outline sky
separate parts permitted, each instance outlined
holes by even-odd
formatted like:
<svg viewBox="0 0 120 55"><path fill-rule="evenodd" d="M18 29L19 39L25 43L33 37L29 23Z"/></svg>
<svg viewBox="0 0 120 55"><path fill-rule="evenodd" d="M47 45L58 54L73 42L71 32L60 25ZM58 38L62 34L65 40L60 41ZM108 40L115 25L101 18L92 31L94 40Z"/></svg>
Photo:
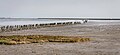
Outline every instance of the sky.
<svg viewBox="0 0 120 55"><path fill-rule="evenodd" d="M28 17L120 17L120 0L0 0L0 17L25 17L23 18Z"/></svg>

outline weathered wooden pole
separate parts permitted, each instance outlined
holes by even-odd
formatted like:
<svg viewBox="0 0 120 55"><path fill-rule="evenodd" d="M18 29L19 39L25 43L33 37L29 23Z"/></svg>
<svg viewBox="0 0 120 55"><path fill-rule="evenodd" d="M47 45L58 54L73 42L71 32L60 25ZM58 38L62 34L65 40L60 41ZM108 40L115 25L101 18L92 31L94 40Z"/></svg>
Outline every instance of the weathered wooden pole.
<svg viewBox="0 0 120 55"><path fill-rule="evenodd" d="M1 31L1 26L0 28L0 33Z"/></svg>
<svg viewBox="0 0 120 55"><path fill-rule="evenodd" d="M39 27L38 24L35 24L35 27L38 28Z"/></svg>

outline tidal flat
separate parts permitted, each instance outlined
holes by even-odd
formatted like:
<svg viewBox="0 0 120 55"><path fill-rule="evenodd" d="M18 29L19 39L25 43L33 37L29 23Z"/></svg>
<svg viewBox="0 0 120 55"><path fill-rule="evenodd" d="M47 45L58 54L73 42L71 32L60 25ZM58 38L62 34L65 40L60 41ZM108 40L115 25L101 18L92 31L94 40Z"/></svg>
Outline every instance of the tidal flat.
<svg viewBox="0 0 120 55"><path fill-rule="evenodd" d="M26 30L17 31L7 32L0 33L1 36L5 36L20 35L42 35L55 36L59 36L76 37L89 38L93 40L86 42L64 43L49 42L41 43L35 43L29 44L7 45L0 45L0 54L3 55L120 55L120 22L89 22L85 24L81 24L73 25L63 26L49 27L36 29Z"/></svg>

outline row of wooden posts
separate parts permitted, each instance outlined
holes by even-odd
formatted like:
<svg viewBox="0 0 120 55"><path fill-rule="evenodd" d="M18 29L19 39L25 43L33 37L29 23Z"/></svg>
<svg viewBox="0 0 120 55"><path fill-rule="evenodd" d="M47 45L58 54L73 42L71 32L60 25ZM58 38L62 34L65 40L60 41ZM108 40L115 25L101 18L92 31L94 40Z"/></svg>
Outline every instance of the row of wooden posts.
<svg viewBox="0 0 120 55"><path fill-rule="evenodd" d="M10 26L12 25L4 26L0 27L0 32L4 32L15 31L21 30L34 29L44 27L49 27L53 26L66 25L79 24L81 24L81 22L61 22L57 23L52 23L40 24L35 24L23 25L18 25Z"/></svg>

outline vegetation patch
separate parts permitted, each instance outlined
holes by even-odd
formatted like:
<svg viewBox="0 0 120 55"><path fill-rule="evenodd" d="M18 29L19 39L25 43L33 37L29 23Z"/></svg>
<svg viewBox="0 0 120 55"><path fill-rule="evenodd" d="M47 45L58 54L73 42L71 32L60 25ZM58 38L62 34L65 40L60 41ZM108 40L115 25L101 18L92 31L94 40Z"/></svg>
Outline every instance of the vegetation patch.
<svg viewBox="0 0 120 55"><path fill-rule="evenodd" d="M14 35L12 36L0 36L0 44L10 45L23 44L35 43L39 43L50 42L55 42L68 43L81 42L85 42L90 41L90 38L85 38L77 37L73 37L59 36L50 36L36 35L28 35L22 36L18 35Z"/></svg>

